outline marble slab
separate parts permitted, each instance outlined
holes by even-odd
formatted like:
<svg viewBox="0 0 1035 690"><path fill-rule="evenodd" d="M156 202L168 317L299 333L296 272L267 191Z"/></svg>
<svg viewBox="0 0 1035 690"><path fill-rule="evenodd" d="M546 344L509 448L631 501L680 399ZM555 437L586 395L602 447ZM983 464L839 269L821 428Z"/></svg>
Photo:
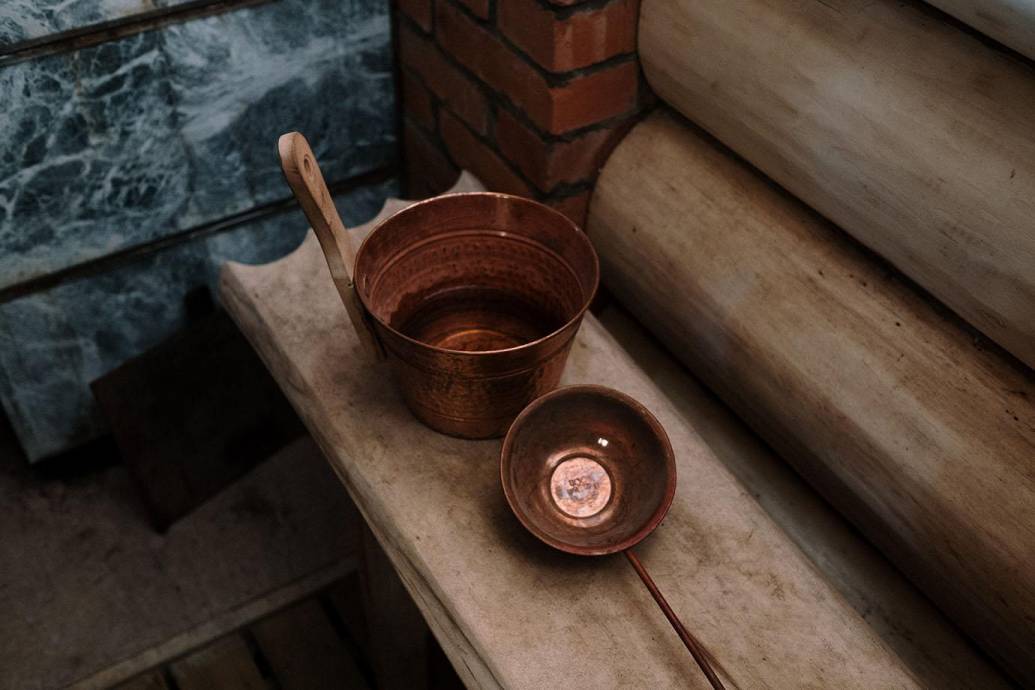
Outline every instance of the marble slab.
<svg viewBox="0 0 1035 690"><path fill-rule="evenodd" d="M4 117L0 119L0 288L223 217L286 196L276 157L275 138L288 129L299 129L311 140L329 181L339 180L386 165L395 157L394 106L387 0L283 0L169 26L86 49L13 64L0 69L0 92L4 97Z"/></svg>
<svg viewBox="0 0 1035 690"><path fill-rule="evenodd" d="M105 428L88 387L90 381L165 338L185 323L184 296L194 288L217 285L219 265L230 259L247 263L265 263L291 252L302 241L308 226L300 211L295 211L163 250L110 272L61 284L51 289L0 305L0 398L30 461L42 458L99 435ZM398 193L395 180L381 185L360 188L336 199L346 223L356 224L376 214L385 197Z"/></svg>

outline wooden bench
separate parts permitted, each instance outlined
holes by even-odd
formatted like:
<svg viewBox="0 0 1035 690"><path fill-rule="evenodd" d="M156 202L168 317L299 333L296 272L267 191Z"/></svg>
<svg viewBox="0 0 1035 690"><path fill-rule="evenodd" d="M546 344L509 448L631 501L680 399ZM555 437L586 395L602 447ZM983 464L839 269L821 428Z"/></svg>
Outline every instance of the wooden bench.
<svg viewBox="0 0 1035 690"><path fill-rule="evenodd" d="M225 265L221 279L222 298L309 428L462 679L470 687L707 687L706 682L633 573L620 557L580 558L553 551L525 532L505 504L499 481L499 441L465 441L434 433L411 418L383 367L369 363L349 325L312 232L293 254L266 266ZM930 605L692 380L658 354L629 321L608 314L627 342L638 343L635 359L593 315L587 316L573 347L563 383L598 383L618 388L643 402L664 423L676 451L679 481L675 502L664 524L642 545L640 553L674 608L717 659L730 687L1006 687L1002 680ZM406 203L390 201L375 221ZM477 183L464 175L458 188L478 188ZM372 228L372 223L352 231L357 239Z"/></svg>

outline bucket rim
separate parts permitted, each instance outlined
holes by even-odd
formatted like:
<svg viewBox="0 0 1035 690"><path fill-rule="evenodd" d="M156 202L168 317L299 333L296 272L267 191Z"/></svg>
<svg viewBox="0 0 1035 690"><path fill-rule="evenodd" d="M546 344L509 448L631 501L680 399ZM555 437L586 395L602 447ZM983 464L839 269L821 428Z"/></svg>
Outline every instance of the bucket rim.
<svg viewBox="0 0 1035 690"><path fill-rule="evenodd" d="M500 192L481 191L475 192L447 193L416 202L394 213L377 224L362 242L356 254L354 275L368 244L381 228L394 219L404 214L415 213L428 206L458 197L496 197L511 203L519 203L536 207L559 219L581 237L589 251L593 266L592 286L582 305L573 316L563 324L544 336L512 347L492 350L460 350L435 346L402 333L377 315L369 308L360 289L356 286L355 293L363 308L365 315L394 336L408 343L433 352L457 356L468 356L475 357L526 352L553 339L581 321L584 317L599 290L600 280L600 264L599 257L587 233L568 217L547 205L529 198Z"/></svg>

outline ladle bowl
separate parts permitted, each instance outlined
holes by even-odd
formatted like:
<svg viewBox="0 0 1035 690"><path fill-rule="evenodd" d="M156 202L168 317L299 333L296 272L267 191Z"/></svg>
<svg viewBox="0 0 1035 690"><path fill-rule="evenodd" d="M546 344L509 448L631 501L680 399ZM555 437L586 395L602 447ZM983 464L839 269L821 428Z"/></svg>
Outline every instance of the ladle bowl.
<svg viewBox="0 0 1035 690"><path fill-rule="evenodd" d="M602 555L622 551L638 543L657 527L671 506L676 484L675 460L669 440L657 419L639 403L620 392L599 386L573 386L555 390L533 401L515 420L504 442L501 466L502 489L520 522L538 538L557 549L580 555Z"/></svg>

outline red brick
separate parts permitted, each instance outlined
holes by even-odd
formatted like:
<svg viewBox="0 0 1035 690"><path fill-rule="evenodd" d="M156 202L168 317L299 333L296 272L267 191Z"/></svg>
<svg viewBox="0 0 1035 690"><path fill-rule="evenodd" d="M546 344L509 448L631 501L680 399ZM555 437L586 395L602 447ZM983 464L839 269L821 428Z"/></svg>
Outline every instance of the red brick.
<svg viewBox="0 0 1035 690"><path fill-rule="evenodd" d="M522 123L509 113L501 109L498 114L495 129L496 139L501 152L542 191L550 192L559 184L594 180L607 157L632 124L632 119L613 128L591 131L571 141L546 141L539 134Z"/></svg>
<svg viewBox="0 0 1035 690"><path fill-rule="evenodd" d="M490 12L490 0L459 0L459 2L469 9L473 13L482 19L488 19Z"/></svg>
<svg viewBox="0 0 1035 690"><path fill-rule="evenodd" d="M431 94L420 81L407 70L402 70L401 76L402 92L402 106L405 113L415 122L426 130L432 132L436 131L436 127L433 103Z"/></svg>
<svg viewBox="0 0 1035 690"><path fill-rule="evenodd" d="M496 37L447 2L439 2L436 9L436 19L439 23L439 30L436 35L439 45L492 88L505 94L520 105L540 107L547 99L549 87L544 77L507 47Z"/></svg>
<svg viewBox="0 0 1035 690"><path fill-rule="evenodd" d="M405 162L406 195L411 198L422 198L443 192L454 184L459 172L449 160L439 143L423 133L419 129L408 117L404 122L403 138Z"/></svg>
<svg viewBox="0 0 1035 690"><path fill-rule="evenodd" d="M414 21L426 32L432 31L432 0L397 0L396 4L399 11Z"/></svg>
<svg viewBox="0 0 1035 690"><path fill-rule="evenodd" d="M637 63L630 61L575 79L564 86L551 90L551 109L548 127L543 128L552 133L561 133L582 127L629 112L637 106L639 78L639 67Z"/></svg>
<svg viewBox="0 0 1035 690"><path fill-rule="evenodd" d="M559 211L565 215L580 227L584 229L586 220L591 193L586 191L572 196L545 200L545 203Z"/></svg>
<svg viewBox="0 0 1035 690"><path fill-rule="evenodd" d="M474 173L490 190L505 192L527 197L533 196L532 190L509 166L499 154L478 138L459 120L443 111L440 115L440 130L443 140L452 159L457 165Z"/></svg>
<svg viewBox="0 0 1035 690"><path fill-rule="evenodd" d="M574 12L562 20L551 10L542 8L536 0L499 0L499 23L504 35L550 72L563 72L589 66L620 54L635 51L639 0L617 0L598 9Z"/></svg>
<svg viewBox="0 0 1035 690"><path fill-rule="evenodd" d="M495 90L500 92L527 114L537 127L549 133L559 134L628 112L636 106L639 75L637 63L630 61L574 78L562 85L551 87L540 72L515 53L498 38L446 2L438 2L436 15L437 37L440 46Z"/></svg>
<svg viewBox="0 0 1035 690"><path fill-rule="evenodd" d="M488 104L478 85L463 74L449 62L434 43L404 26L400 26L398 31L399 49L399 57L403 65L411 70L422 79L426 87L447 105L446 106L467 123L480 134L486 134L488 125Z"/></svg>

